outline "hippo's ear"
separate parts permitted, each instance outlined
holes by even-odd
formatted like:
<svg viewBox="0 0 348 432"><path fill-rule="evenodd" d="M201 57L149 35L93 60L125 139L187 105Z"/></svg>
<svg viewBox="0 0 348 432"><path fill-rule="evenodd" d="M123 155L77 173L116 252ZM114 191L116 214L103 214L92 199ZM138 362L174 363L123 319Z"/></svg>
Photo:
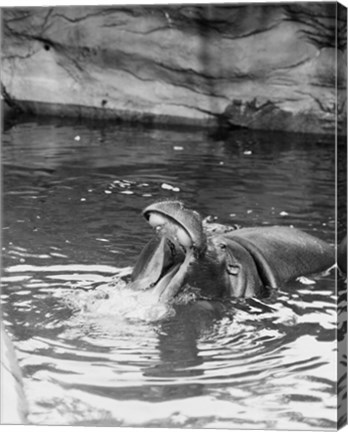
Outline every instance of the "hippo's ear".
<svg viewBox="0 0 348 432"><path fill-rule="evenodd" d="M221 256L224 257L222 261L224 265L224 274L225 286L227 286L229 291L227 295L234 297L250 297L258 294L259 291L262 286L262 283L258 273L258 270L250 253L242 246L236 242L224 239L218 243L218 248L221 262Z"/></svg>
<svg viewBox="0 0 348 432"><path fill-rule="evenodd" d="M163 269L169 262L171 258L171 251L166 238L162 237L163 238L154 238L148 242L142 251L136 263L131 276L131 281L133 282L139 281L139 288L145 289L156 282L160 277Z"/></svg>

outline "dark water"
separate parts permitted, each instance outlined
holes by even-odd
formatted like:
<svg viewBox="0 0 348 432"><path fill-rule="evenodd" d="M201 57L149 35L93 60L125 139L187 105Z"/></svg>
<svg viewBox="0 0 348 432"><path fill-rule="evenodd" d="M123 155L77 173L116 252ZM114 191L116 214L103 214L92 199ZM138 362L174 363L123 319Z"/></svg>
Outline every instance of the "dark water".
<svg viewBox="0 0 348 432"><path fill-rule="evenodd" d="M204 216L213 215L221 223L249 226L278 224L300 228L333 244L335 240L335 142L329 138L239 131L220 136L198 131L175 131L48 122L27 121L7 129L3 135L2 159L3 169L2 287L3 319L17 346L30 406L30 422L40 424L71 424L133 426L316 429L335 428L337 419L336 275L334 268L325 274L292 282L265 300L232 301L219 313L189 305L176 307L176 313L160 321L161 310L125 292L122 277L129 274L141 249L153 234L139 213L147 204L163 198L178 198ZM338 218L338 236L342 236L346 207L340 204ZM343 169L346 158L342 145L338 168ZM344 281L339 278L338 289L345 289Z"/></svg>

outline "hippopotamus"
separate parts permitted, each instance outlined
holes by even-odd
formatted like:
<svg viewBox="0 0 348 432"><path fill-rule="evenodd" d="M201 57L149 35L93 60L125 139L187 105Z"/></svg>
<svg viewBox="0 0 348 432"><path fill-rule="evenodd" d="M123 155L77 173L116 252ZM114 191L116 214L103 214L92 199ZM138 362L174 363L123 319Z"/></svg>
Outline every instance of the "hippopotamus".
<svg viewBox="0 0 348 432"><path fill-rule="evenodd" d="M244 228L215 232L209 232L202 223L202 218L198 212L188 209L181 201L162 201L150 205L144 209L142 214L157 234L143 249L136 263L131 276L131 287L140 290L150 290L159 302L171 302L187 286L195 288L206 298L237 297L235 298L262 297L270 289L277 289L287 282L298 277L318 273L328 269L335 263L335 248L326 242L298 229L282 226L256 227Z"/></svg>

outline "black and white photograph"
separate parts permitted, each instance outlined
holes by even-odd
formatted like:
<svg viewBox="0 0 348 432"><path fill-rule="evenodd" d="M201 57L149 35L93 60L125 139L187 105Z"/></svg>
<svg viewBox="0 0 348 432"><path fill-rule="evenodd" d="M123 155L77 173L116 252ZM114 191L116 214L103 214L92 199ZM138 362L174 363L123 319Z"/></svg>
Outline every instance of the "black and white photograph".
<svg viewBox="0 0 348 432"><path fill-rule="evenodd" d="M6 4L1 9L1 425L64 426L191 429L330 431L347 427L347 6L335 1L236 2L115 2L85 3Z"/></svg>

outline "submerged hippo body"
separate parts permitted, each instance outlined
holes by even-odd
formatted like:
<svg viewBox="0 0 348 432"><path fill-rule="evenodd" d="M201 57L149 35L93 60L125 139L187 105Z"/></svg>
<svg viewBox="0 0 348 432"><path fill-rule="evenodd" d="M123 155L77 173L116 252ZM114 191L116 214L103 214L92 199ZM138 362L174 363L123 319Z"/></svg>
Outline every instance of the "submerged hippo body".
<svg viewBox="0 0 348 432"><path fill-rule="evenodd" d="M151 289L155 297L162 302L170 301L187 285L198 288L202 296L215 297L249 297L262 295L265 287L276 288L295 277L321 272L333 265L335 260L334 248L327 243L302 231L293 228L276 226L268 227L243 228L220 234L210 233L204 230L201 217L197 212L187 209L180 201L166 201L152 204L144 210L143 215L158 234L145 246L133 270L131 285L136 289Z"/></svg>

